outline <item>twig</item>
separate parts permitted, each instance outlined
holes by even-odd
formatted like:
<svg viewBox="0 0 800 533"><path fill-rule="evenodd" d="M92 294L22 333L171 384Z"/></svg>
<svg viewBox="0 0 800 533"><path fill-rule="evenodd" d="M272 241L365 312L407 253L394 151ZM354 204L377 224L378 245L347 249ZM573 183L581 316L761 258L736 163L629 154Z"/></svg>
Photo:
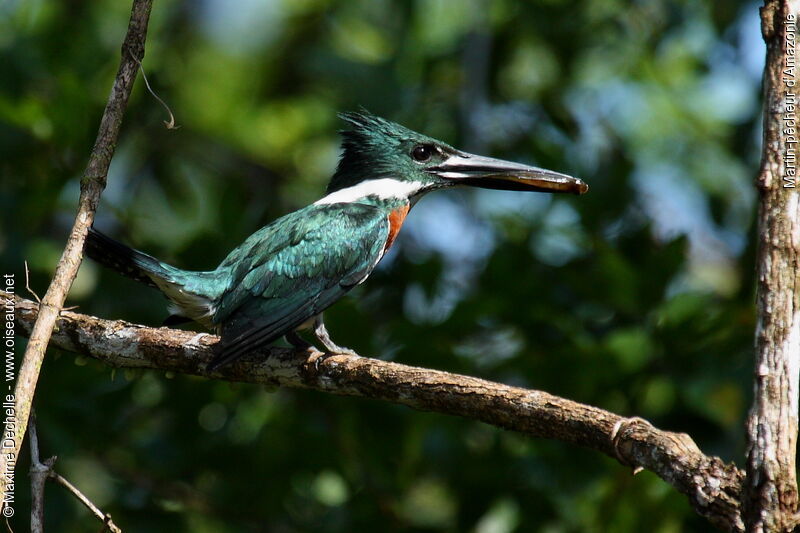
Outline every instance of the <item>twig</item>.
<svg viewBox="0 0 800 533"><path fill-rule="evenodd" d="M78 489L62 476L53 471L50 475L50 478L67 489L74 496L97 518L103 523L103 528L101 531L109 530L113 533L120 533L123 531L111 520L111 515L102 511Z"/></svg>
<svg viewBox="0 0 800 533"><path fill-rule="evenodd" d="M45 483L48 477L64 487L74 496L103 523L103 531L109 530L113 533L122 533L121 529L115 525L109 513L104 513L79 490L66 479L54 471L54 465L58 457L54 456L40 462L39 447L35 414L32 410L28 427L31 462L30 472L32 497L31 516L31 533L42 533L44 520L44 493Z"/></svg>
<svg viewBox="0 0 800 533"><path fill-rule="evenodd" d="M27 261L24 261L25 273L25 278L26 280L25 285L26 289L35 299L40 306L41 304L41 300L37 293L31 288L30 284L29 269ZM76 305L74 306L65 307L61 310L67 311L72 311L80 307Z"/></svg>
<svg viewBox="0 0 800 533"><path fill-rule="evenodd" d="M36 299L37 303L41 305L41 300L37 293L30 287L30 282L28 262L24 260L25 274L25 284L26 290Z"/></svg>
<svg viewBox="0 0 800 533"><path fill-rule="evenodd" d="M43 533L44 527L44 493L46 480L52 473L52 469L56 460L55 456L49 458L40 462L39 447L36 426L35 414L32 410L28 427L29 443L31 455L31 463L30 470L32 503L31 504L31 533Z"/></svg>
<svg viewBox="0 0 800 533"><path fill-rule="evenodd" d="M151 87L142 64L137 58L132 56L139 66L145 84L148 91L164 108L169 115L169 121L163 121L163 122L168 130L172 130L180 128L180 126L175 124L175 118L170 108L156 93Z"/></svg>
<svg viewBox="0 0 800 533"><path fill-rule="evenodd" d="M81 182L81 190L77 215L53 278L42 300L39 313L24 354L14 391L16 416L18 421L17 433L14 437L14 449L7 448L0 456L0 472L9 472L9 458L19 456L43 359L56 321L79 268L86 234L94 219L94 215L102 191L105 187L107 173L117 142L122 119L138 68L136 63L130 57L142 57L152 0L133 0L131 16L123 46L122 59L103 114L95 143L89 157L88 164ZM4 475L0 477L0 501L5 501L9 478Z"/></svg>
<svg viewBox="0 0 800 533"><path fill-rule="evenodd" d="M721 528L733 531L743 531L739 507L742 472L733 465L703 454L688 435L663 431L638 419L630 420L598 408L581 404L540 391L518 388L475 378L352 355L332 355L321 359L318 351L297 352L291 349L273 348L211 373L204 370L213 356L212 349L219 339L214 335L162 328L150 328L121 321L112 321L66 311L59 319L52 343L63 349L90 356L114 367L148 368L225 380L319 390L335 394L381 399L419 409L464 417L535 437L545 437L573 443L599 451L633 468L645 468L655 473L689 498L696 511ZM20 334L29 331L36 314L35 303L16 297L16 321Z"/></svg>

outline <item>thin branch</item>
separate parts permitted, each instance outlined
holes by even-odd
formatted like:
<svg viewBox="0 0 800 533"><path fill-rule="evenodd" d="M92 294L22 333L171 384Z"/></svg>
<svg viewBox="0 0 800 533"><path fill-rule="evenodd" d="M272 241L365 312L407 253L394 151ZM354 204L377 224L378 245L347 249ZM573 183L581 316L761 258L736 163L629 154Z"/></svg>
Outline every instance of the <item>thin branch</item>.
<svg viewBox="0 0 800 533"><path fill-rule="evenodd" d="M169 121L163 121L166 128L170 130L179 129L180 125L176 125L174 116L170 108L156 93L151 87L142 64L137 58L132 56L139 66L145 85L148 91L163 107L169 115Z"/></svg>
<svg viewBox="0 0 800 533"><path fill-rule="evenodd" d="M29 444L31 455L31 464L29 472L31 480L31 533L43 533L44 527L44 493L46 481L51 472L56 460L56 456L48 458L44 461L40 460L38 439L36 427L35 413L32 411L30 417L28 428Z"/></svg>
<svg viewBox="0 0 800 533"><path fill-rule="evenodd" d="M29 444L31 455L31 465L30 469L32 500L31 511L31 533L43 533L44 517L44 492L46 479L51 479L64 487L102 522L104 531L108 530L114 533L122 533L121 529L112 521L110 514L104 513L79 490L66 479L54 471L54 467L57 457L54 456L40 462L39 447L35 414L32 410L28 426Z"/></svg>
<svg viewBox="0 0 800 533"><path fill-rule="evenodd" d="M41 299L35 291L31 288L30 283L30 276L28 262L24 260L25 276L25 285L26 289L30 295L32 295L38 304L41 304Z"/></svg>
<svg viewBox="0 0 800 533"><path fill-rule="evenodd" d="M424 410L465 417L531 436L557 439L597 450L634 469L640 467L652 471L688 497L695 510L720 528L733 531L744 530L738 507L743 474L733 465L703 454L688 435L659 430L638 418L628 419L598 408L581 404L540 391L518 388L471 377L352 355L324 355L314 350L299 352L290 349L274 348L209 374L205 369L212 356L212 347L219 339L213 335L161 328L151 328L120 321L111 321L76 313L63 312L52 340L55 346L92 357L114 367L147 368L225 380L319 390L335 394L380 399ZM16 321L20 332L29 332L37 312L35 302L16 297Z"/></svg>
<svg viewBox="0 0 800 533"><path fill-rule="evenodd" d="M50 478L64 487L74 496L97 518L103 523L103 529L100 531L110 531L113 533L122 533L122 530L113 522L110 514L104 512L100 509L79 490L66 479L54 471L51 471Z"/></svg>
<svg viewBox="0 0 800 533"><path fill-rule="evenodd" d="M41 311L33 328L21 365L14 392L18 431L14 437L14 450L6 449L0 456L0 501L4 501L8 484L11 480L8 476L10 459L19 456L41 367L52 331L80 265L85 237L92 223L101 192L105 188L107 172L116 146L122 119L138 68L137 63L131 58L141 58L144 54L144 46L152 0L134 0L127 33L122 46L122 59L103 114L95 143L82 179L78 211L65 248L59 261L53 278L41 303Z"/></svg>
<svg viewBox="0 0 800 533"><path fill-rule="evenodd" d="M768 0L761 11L763 36L767 46L767 57L764 75L764 136L762 160L757 184L760 194L758 221L757 326L755 345L754 397L747 423L747 474L743 496L744 519L749 531L789 531L794 523L798 504L796 460L800 390L800 194L797 189L796 160L797 146L796 119L799 104L796 70L796 42L799 11L789 3L781 0Z"/></svg>

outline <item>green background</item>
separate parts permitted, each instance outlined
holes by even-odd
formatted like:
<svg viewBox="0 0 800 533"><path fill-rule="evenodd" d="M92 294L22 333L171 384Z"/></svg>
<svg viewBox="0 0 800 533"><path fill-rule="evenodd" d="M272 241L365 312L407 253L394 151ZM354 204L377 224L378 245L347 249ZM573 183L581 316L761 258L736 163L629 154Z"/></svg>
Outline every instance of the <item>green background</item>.
<svg viewBox="0 0 800 533"><path fill-rule="evenodd" d="M539 389L691 434L705 452L741 462L752 365L755 177L760 145L760 77L764 54L756 4L703 1L487 1L155 0L144 63L152 85L174 110L179 130L164 129L165 112L137 80L96 222L98 228L180 267L209 270L256 228L321 196L338 157L337 112L365 108L463 149L573 173L591 185L590 193L580 198L493 191L451 191L430 195L415 206L392 252L367 282L325 314L335 341L367 355ZM708 531L682 496L649 472L636 475L602 454L557 442L531 439L474 422L378 402L305 391L273 390L153 372L120 371L52 349L43 368L35 404L43 456L58 455L57 470L81 488L127 532L374 531L568 532ZM17 0L0 5L0 267L24 285L23 259L29 262L34 289L43 294L74 217L80 179L116 69L131 6L126 1ZM156 325L167 315L160 295L89 262L83 265L67 304L98 316ZM100 525L63 490L50 484L45 495L49 531L92 532ZM18 464L16 532L28 529L28 461Z"/></svg>

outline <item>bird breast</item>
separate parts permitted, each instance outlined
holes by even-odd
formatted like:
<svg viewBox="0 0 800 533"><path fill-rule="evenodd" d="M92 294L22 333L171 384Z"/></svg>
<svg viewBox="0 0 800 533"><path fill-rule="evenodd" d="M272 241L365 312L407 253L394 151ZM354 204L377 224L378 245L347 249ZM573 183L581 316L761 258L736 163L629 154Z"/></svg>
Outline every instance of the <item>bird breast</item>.
<svg viewBox="0 0 800 533"><path fill-rule="evenodd" d="M410 207L408 203L391 211L388 217L389 229L388 237L384 249L384 254L391 247L395 240L409 211Z"/></svg>

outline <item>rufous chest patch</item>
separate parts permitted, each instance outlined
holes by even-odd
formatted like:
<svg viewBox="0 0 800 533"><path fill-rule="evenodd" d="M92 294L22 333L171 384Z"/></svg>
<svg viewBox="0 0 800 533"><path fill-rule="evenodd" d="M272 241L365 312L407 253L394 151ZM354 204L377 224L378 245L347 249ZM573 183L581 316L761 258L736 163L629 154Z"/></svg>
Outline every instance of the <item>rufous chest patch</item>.
<svg viewBox="0 0 800 533"><path fill-rule="evenodd" d="M388 215L389 231L386 243L384 249L384 254L390 248L395 240L410 209L410 205L408 204L395 209Z"/></svg>

